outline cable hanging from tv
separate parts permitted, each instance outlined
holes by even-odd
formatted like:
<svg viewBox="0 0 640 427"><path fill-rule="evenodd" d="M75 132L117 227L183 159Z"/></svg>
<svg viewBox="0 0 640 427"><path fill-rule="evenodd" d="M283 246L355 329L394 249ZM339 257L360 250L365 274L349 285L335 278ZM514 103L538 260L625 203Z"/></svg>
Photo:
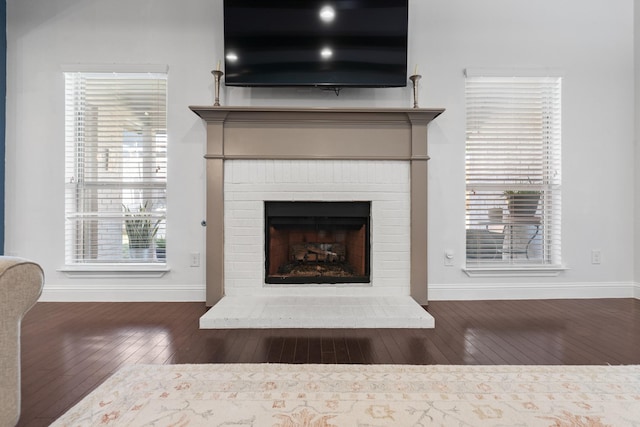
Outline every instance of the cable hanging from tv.
<svg viewBox="0 0 640 427"><path fill-rule="evenodd" d="M334 92L336 96L340 96L339 95L342 89L342 87L323 87L322 90L325 91L332 91Z"/></svg>

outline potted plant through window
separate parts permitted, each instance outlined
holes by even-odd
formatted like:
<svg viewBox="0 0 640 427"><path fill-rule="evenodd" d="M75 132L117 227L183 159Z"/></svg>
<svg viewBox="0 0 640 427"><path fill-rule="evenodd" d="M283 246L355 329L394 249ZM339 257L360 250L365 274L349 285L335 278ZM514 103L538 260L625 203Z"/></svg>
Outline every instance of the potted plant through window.
<svg viewBox="0 0 640 427"><path fill-rule="evenodd" d="M132 211L128 206L123 205L125 213L125 228L128 238L130 259L135 260L148 260L153 258L152 246L160 225L162 218L158 218L153 215L149 201L145 201L136 211Z"/></svg>
<svg viewBox="0 0 640 427"><path fill-rule="evenodd" d="M164 261L166 258L166 239L163 237L158 237L155 241L155 245L156 259L159 260Z"/></svg>
<svg viewBox="0 0 640 427"><path fill-rule="evenodd" d="M510 215L518 217L527 217L534 216L538 208L539 201L541 196L541 191L537 190L508 190L504 192L507 203L507 205Z"/></svg>

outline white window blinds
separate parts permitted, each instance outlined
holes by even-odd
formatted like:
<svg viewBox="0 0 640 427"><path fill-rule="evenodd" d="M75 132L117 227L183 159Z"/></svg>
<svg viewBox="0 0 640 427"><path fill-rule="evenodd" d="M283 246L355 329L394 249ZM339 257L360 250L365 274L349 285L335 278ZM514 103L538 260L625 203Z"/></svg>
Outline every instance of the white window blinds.
<svg viewBox="0 0 640 427"><path fill-rule="evenodd" d="M79 73L65 73L65 101L66 167L65 218L66 264L71 265L77 264L130 263L164 263L167 160L167 74L133 73Z"/></svg>
<svg viewBox="0 0 640 427"><path fill-rule="evenodd" d="M561 79L557 77L488 77L467 75L466 82L466 242L467 267L494 265L506 267L541 266L559 266L561 262L561 146Z"/></svg>

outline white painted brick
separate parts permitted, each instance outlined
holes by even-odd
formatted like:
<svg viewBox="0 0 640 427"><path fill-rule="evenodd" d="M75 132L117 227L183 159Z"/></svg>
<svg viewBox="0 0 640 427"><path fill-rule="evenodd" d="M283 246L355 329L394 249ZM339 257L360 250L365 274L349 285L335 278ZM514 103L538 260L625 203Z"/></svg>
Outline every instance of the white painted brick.
<svg viewBox="0 0 640 427"><path fill-rule="evenodd" d="M231 245L230 239L233 238L233 245L254 245L259 242L262 246L263 237L262 233L260 237L260 242L257 241L255 236L236 236L234 237L225 235L225 240L226 244ZM225 249L225 256L232 254L230 253L226 253ZM225 234L230 233L227 230Z"/></svg>
<svg viewBox="0 0 640 427"><path fill-rule="evenodd" d="M256 269L256 266L254 262L244 261L238 261L236 262L228 262L226 265L231 268L235 272L248 272L262 274L262 269Z"/></svg>
<svg viewBox="0 0 640 427"><path fill-rule="evenodd" d="M317 181L323 175L319 175L319 174L322 170L320 167L320 162L318 161L309 161L307 164L307 182L312 183Z"/></svg>
<svg viewBox="0 0 640 427"><path fill-rule="evenodd" d="M380 201L372 206L372 217L379 218L382 220L392 220L394 221L398 219L410 219L410 205L408 204L404 205L403 201L398 202L394 201L393 202L385 201Z"/></svg>
<svg viewBox="0 0 640 427"><path fill-rule="evenodd" d="M257 226L249 227L238 227L230 225L230 226L225 228L225 235L230 236L258 236L262 234L263 225L262 227L263 221L251 219L252 223L258 224Z"/></svg>
<svg viewBox="0 0 640 427"><path fill-rule="evenodd" d="M381 250L375 252L377 253L393 253L391 252L407 253L407 255L410 250L410 243L408 242L403 242L399 243L385 243L384 248L384 250Z"/></svg>
<svg viewBox="0 0 640 427"><path fill-rule="evenodd" d="M393 270L402 271L410 267L410 263L406 261L381 260L380 265L379 267L381 271L388 270Z"/></svg>
<svg viewBox="0 0 640 427"><path fill-rule="evenodd" d="M406 284L396 278L386 278L378 277L376 281L376 288L381 288L396 289L396 292L400 288L404 288ZM408 281L409 277L407 276L406 280Z"/></svg>
<svg viewBox="0 0 640 427"><path fill-rule="evenodd" d="M227 295L231 295L235 292L244 289L248 289L252 290L256 289L255 280L251 279L243 279L229 278L225 277L225 292Z"/></svg>
<svg viewBox="0 0 640 427"><path fill-rule="evenodd" d="M408 227L399 225L395 225L396 223L394 220L393 225L379 225L376 230L376 234L381 235L394 235L392 236L400 235L405 237L409 236Z"/></svg>
<svg viewBox="0 0 640 427"><path fill-rule="evenodd" d="M232 263L241 262L245 262L247 259L247 255L243 253L231 253L231 250L227 251L225 250L225 265L234 264Z"/></svg>
<svg viewBox="0 0 640 427"><path fill-rule="evenodd" d="M236 183L248 182L249 165L245 162L240 162L236 164L234 168L230 170L231 174L231 182Z"/></svg>
<svg viewBox="0 0 640 427"><path fill-rule="evenodd" d="M390 210L384 213L380 213L373 215L377 219L381 221L393 221L394 224L405 226L410 223L410 215L403 214L405 213L400 214L401 211L397 210ZM395 212L398 212L398 214L394 215Z"/></svg>
<svg viewBox="0 0 640 427"><path fill-rule="evenodd" d="M265 177L264 174L264 165L261 163L259 163L255 165L250 165L249 170L249 175L250 179L247 181L250 183L259 183L264 182Z"/></svg>
<svg viewBox="0 0 640 427"><path fill-rule="evenodd" d="M231 232L227 235L228 237L235 236L260 236L263 231L262 227L232 227L228 230Z"/></svg>
<svg viewBox="0 0 640 427"><path fill-rule="evenodd" d="M262 246L258 245L243 245L232 244L230 245L230 249L233 253L256 254L256 253L261 254L262 252Z"/></svg>
<svg viewBox="0 0 640 427"><path fill-rule="evenodd" d="M378 252L378 255L379 259L383 260L394 261L405 261L406 259L406 255L404 251L402 252L390 252L387 251L383 252Z"/></svg>
<svg viewBox="0 0 640 427"><path fill-rule="evenodd" d="M225 205L225 218L245 219L249 219L256 220L257 218L257 214L262 211L241 209L239 210L233 210L233 207Z"/></svg>
<svg viewBox="0 0 640 427"><path fill-rule="evenodd" d="M375 234L372 238L375 244L379 244L378 243L386 245L387 244L402 243L407 241L408 235L397 235L379 234Z"/></svg>
<svg viewBox="0 0 640 427"><path fill-rule="evenodd" d="M274 161L273 164L273 171L274 183L283 183L285 182L284 175L284 170L286 167L283 163L282 161Z"/></svg>
<svg viewBox="0 0 640 427"><path fill-rule="evenodd" d="M376 278L398 279L396 278L401 277L406 273L401 269L397 270L387 269L376 269Z"/></svg>
<svg viewBox="0 0 640 427"><path fill-rule="evenodd" d="M233 211L242 210L259 211L261 208L261 204L255 200L245 201L232 200L226 201L225 199L225 209L229 208Z"/></svg>
<svg viewBox="0 0 640 427"><path fill-rule="evenodd" d="M384 161L360 161L234 160L225 162L225 292L229 295L239 293L249 295L305 295L351 294L360 296L373 295L409 295L410 178L408 162ZM311 285L277 287L264 285L264 211L264 200L277 200L294 201L299 200L372 201L372 284L359 285L341 284L318 287Z"/></svg>
<svg viewBox="0 0 640 427"><path fill-rule="evenodd" d="M231 278L233 279L240 280L238 279L252 280L256 282L262 281L262 276L261 272L251 271L241 270L243 271L237 271L229 270L232 274Z"/></svg>
<svg viewBox="0 0 640 427"><path fill-rule="evenodd" d="M333 169L332 173L328 172L326 176L331 177L333 181L331 182L337 182L344 183L348 182L348 180L344 175L345 169L344 171L343 164L340 162L332 162L333 164Z"/></svg>
<svg viewBox="0 0 640 427"><path fill-rule="evenodd" d="M256 222L255 218L248 218L244 219L240 218L225 218L225 225L232 227L256 227ZM258 226L259 229L262 230L263 222L261 222Z"/></svg>

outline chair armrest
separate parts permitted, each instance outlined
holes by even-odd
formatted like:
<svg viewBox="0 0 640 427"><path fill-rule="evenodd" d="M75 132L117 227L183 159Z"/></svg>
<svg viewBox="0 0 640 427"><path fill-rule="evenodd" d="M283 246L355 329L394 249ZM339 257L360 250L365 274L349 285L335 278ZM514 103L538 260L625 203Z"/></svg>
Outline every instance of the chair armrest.
<svg viewBox="0 0 640 427"><path fill-rule="evenodd" d="M20 384L20 329L23 316L35 304L42 292L44 281L44 273L40 266L34 262L21 258L0 256L0 388L2 396L0 400L0 425L14 426L18 421L20 413L21 382Z"/></svg>

